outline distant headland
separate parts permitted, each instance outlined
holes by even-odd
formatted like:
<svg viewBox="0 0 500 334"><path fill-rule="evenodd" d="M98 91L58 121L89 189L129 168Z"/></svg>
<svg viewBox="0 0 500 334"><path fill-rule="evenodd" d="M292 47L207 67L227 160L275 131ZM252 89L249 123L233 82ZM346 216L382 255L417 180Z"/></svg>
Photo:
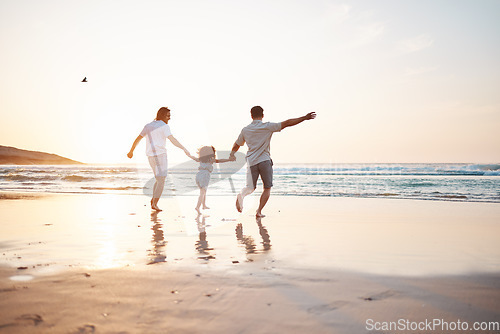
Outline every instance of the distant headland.
<svg viewBox="0 0 500 334"><path fill-rule="evenodd" d="M83 163L53 154L35 151L24 150L12 147L4 146L0 146L0 164L27 165L50 165L73 164L83 164Z"/></svg>

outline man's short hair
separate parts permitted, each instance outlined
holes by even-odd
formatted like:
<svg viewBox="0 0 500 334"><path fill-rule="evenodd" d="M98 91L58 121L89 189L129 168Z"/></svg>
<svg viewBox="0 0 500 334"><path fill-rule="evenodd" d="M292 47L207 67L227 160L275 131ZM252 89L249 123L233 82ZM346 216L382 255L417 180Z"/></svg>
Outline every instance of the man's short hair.
<svg viewBox="0 0 500 334"><path fill-rule="evenodd" d="M255 106L251 108L251 115L253 119L258 118L264 117L263 116L263 108L259 106Z"/></svg>
<svg viewBox="0 0 500 334"><path fill-rule="evenodd" d="M171 110L166 107L161 107L158 111L157 113L156 120L160 120L164 118L170 111Z"/></svg>

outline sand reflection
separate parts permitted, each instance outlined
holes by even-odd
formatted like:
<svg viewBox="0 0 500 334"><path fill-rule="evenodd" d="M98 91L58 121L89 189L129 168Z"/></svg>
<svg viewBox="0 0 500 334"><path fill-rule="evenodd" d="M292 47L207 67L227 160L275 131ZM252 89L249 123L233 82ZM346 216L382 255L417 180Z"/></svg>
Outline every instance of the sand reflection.
<svg viewBox="0 0 500 334"><path fill-rule="evenodd" d="M148 256L149 260L148 265L157 263L166 262L166 254L165 250L167 242L164 236L163 225L158 217L158 212L156 211L151 214L151 221L153 224L151 228L153 235L151 240L152 248L148 252Z"/></svg>
<svg viewBox="0 0 500 334"><path fill-rule="evenodd" d="M259 233L262 239L261 243L262 247L258 249L255 241L253 237L243 233L243 226L241 223L237 224L235 231L238 242L245 248L246 254L253 254L261 252L265 252L271 249L271 243L269 234L267 229L262 223L262 218L258 217L256 219L256 223L259 229Z"/></svg>
<svg viewBox="0 0 500 334"><path fill-rule="evenodd" d="M96 226L96 236L95 240L97 244L96 250L97 256L95 259L94 266L105 269L106 268L113 268L122 265L123 257L123 253L119 252L117 248L117 238L116 225L112 222L104 222Z"/></svg>
<svg viewBox="0 0 500 334"><path fill-rule="evenodd" d="M197 214L196 221L199 234L199 240L196 240L195 247L199 254L198 258L205 260L215 259L215 256L210 252L215 250L208 245L206 229L206 216L201 214Z"/></svg>

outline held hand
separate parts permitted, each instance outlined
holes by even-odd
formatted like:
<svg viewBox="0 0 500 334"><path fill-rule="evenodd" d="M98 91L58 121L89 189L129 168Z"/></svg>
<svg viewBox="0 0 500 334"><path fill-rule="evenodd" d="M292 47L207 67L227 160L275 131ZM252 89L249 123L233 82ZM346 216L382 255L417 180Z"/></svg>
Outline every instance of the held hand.
<svg viewBox="0 0 500 334"><path fill-rule="evenodd" d="M308 114L304 116L306 120L310 120L315 118L316 117L316 113L315 112L312 112L308 113Z"/></svg>
<svg viewBox="0 0 500 334"><path fill-rule="evenodd" d="M234 155L230 155L229 157L229 161L236 161L236 157Z"/></svg>
<svg viewBox="0 0 500 334"><path fill-rule="evenodd" d="M133 157L133 153L131 150L127 155L128 158L132 158Z"/></svg>

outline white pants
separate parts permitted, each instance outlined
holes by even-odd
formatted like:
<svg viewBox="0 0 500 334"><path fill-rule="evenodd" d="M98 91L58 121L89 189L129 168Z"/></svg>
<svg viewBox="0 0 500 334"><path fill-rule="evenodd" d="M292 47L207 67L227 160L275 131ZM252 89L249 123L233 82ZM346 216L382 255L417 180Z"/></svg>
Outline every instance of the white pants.
<svg viewBox="0 0 500 334"><path fill-rule="evenodd" d="M242 197L243 198L250 194L254 192L255 189L253 181L252 173L249 165L247 164L246 182L246 186L241 190L240 194Z"/></svg>
<svg viewBox="0 0 500 334"><path fill-rule="evenodd" d="M161 154L156 156L149 156L148 159L151 167L155 176L156 181L153 188L153 198L160 198L163 191L168 168L168 160L166 154Z"/></svg>

